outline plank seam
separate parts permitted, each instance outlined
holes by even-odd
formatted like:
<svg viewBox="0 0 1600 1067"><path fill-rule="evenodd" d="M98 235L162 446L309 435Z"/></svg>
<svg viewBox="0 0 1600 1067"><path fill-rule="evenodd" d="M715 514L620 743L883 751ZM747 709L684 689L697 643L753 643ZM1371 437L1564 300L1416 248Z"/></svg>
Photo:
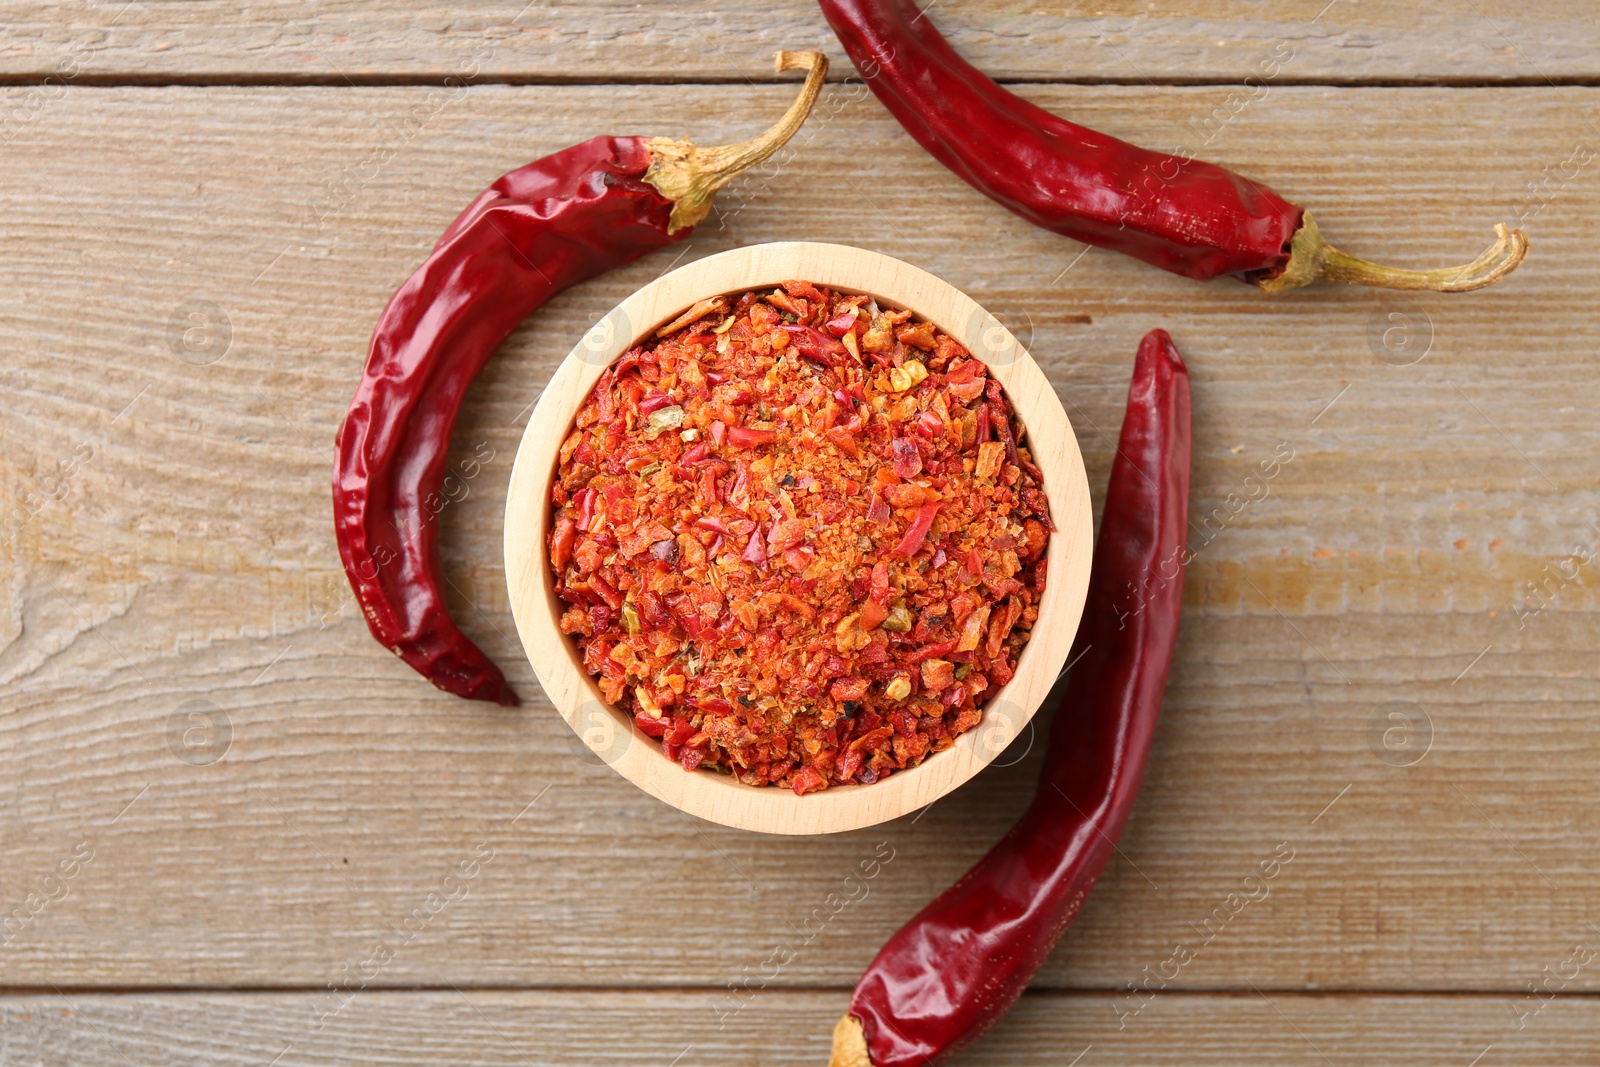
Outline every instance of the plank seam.
<svg viewBox="0 0 1600 1067"><path fill-rule="evenodd" d="M1452 998L1463 999L1527 995L1527 988L1415 989L1379 988L1311 988L1288 986L1264 986L1241 988L1166 987L1160 990L1162 997L1259 999L1260 994L1332 998ZM42 986L20 985L0 988L0 999L54 995L161 996L235 995L240 996L297 995L325 995L327 985L195 986L149 985L71 985L49 984ZM714 985L655 985L615 986L464 984L363 986L363 994L472 993L543 994L553 995L670 994L687 996L726 995L729 987ZM1025 997L1054 999L1112 997L1127 995L1127 987L1028 987ZM798 985L768 988L762 992L777 994L849 996L854 987ZM1557 992L1557 998L1600 1002L1600 989Z"/></svg>
<svg viewBox="0 0 1600 1067"><path fill-rule="evenodd" d="M441 72L437 75L411 75L173 74L106 73L65 78L54 72L0 74L0 88L51 87L94 88L388 88L393 87L454 88L462 84L459 75ZM1275 78L1274 87L1434 89L1600 88L1600 75L1577 76L1482 78ZM610 87L655 86L711 87L729 85L787 85L792 83L765 77L638 78L623 80L577 76L508 75L470 79L469 87L488 86ZM997 83L1011 87L1054 86L1165 88L1246 88L1243 81L1211 78L1172 78L1155 81L1139 77L1117 78L999 78ZM861 84L857 78L830 78L830 85Z"/></svg>

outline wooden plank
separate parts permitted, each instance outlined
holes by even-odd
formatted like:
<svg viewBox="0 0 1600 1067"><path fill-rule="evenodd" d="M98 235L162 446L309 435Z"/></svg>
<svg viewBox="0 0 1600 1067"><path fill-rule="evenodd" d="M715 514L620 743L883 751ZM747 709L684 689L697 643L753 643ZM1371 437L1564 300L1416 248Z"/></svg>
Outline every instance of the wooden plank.
<svg viewBox="0 0 1600 1067"><path fill-rule="evenodd" d="M737 0L708 9L607 0L426 4L416 0L373 6L346 0L315 5L289 0L247 4L161 0L137 4L9 0L0 7L8 31L0 49L0 72L9 77L304 79L335 85L366 77L598 80L763 80L774 48L825 48L849 70L820 13L809 0ZM1247 0L1208 0L1167 9L1141 0L1118 0L1088 8L1068 0L1043 6L1006 0L940 5L934 17L961 51L995 76L1020 80L1237 82L1273 74L1284 82L1456 80L1475 83L1593 77L1600 73L1596 22L1584 0L1554 0L1532 6L1503 0L1451 0L1422 7L1399 0L1265 5Z"/></svg>
<svg viewBox="0 0 1600 1067"><path fill-rule="evenodd" d="M0 1051L9 1063L95 1067L158 1062L176 1067L424 1064L501 1065L596 1065L696 1063L714 1067L814 1067L828 1061L828 1032L848 1001L842 992L769 992L755 997L737 1014L726 1014L714 994L665 992L445 992L355 992L342 1000L312 992L117 996L50 993L0 999ZM1156 999L1120 1029L1111 994L1026 996L993 1033L949 1061L955 1067L1085 1064L1190 1067L1324 1067L1376 1063L1461 1067L1470 1063L1552 1065L1592 1062L1600 1050L1600 1012L1591 998L1562 998L1518 1019L1510 996L1328 996L1248 991L1242 995L1175 994Z"/></svg>
<svg viewBox="0 0 1600 1067"><path fill-rule="evenodd" d="M498 545L509 458L543 382L590 321L675 262L671 250L564 295L520 332L472 392L457 434L457 461L486 456L466 498L443 512L446 567L467 629L507 666L531 704L511 711L446 698L373 644L347 598L330 533L329 452L378 311L459 207L501 170L607 128L730 140L762 127L790 96L780 87L481 88L453 98L422 89L72 89L50 104L0 158L0 474L10 525L0 556L0 810L6 838L0 904L28 920L0 936L0 980L11 987L322 985L365 958L378 936L426 918L376 984L725 985L758 975L778 943L799 953L772 985L849 985L884 936L993 843L1024 803L1037 754L987 772L918 819L834 839L774 840L690 822L575 753L576 740L539 696L511 634ZM1595 833L1596 600L1588 566L1558 577L1575 543L1593 543L1593 378L1582 370L1600 291L1591 235L1600 189L1592 168L1548 182L1528 213L1533 258L1501 288L1449 299L1327 289L1270 299L1231 282L1204 287L1034 230L973 194L906 141L875 103L834 88L799 152L732 190L684 256L794 237L860 243L935 271L993 310L1029 343L1075 421L1095 491L1104 483L1137 337L1159 323L1188 354L1196 393L1195 511L1203 523L1173 684L1145 790L1118 859L1041 979L1047 985L1121 990L1186 940L1217 933L1173 987L1520 990L1590 933ZM1229 124L1208 152L1316 205L1326 233L1352 250L1416 267L1468 258L1541 173L1552 176L1588 131L1595 90L1303 90L1279 90ZM1030 89L1038 101L1119 133L1175 143L1227 90ZM1281 842L1296 851L1259 900L1229 903ZM1426 355L1379 342L1400 313L1432 339ZM1294 450L1247 506L1227 502L1285 443ZM1431 751L1408 767L1418 736L1394 701L1414 702L1431 725ZM1544 582L1548 608L1517 617L1529 581Z"/></svg>

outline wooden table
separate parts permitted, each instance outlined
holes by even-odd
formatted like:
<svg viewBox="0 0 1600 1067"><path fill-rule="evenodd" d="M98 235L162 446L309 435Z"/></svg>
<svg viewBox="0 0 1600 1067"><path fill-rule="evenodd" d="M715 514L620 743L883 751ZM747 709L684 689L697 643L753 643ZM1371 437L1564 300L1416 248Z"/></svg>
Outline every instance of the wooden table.
<svg viewBox="0 0 1600 1067"><path fill-rule="evenodd" d="M1201 286L1033 229L977 196L913 145L848 71L815 8L804 2L461 4L6 0L0 7L0 412L0 922L0 1064L820 1064L848 989L883 937L991 845L1026 802L1038 755L1026 745L918 818L828 839L768 839L696 822L648 798L591 758L541 698L513 711L444 697L375 645L352 605L330 533L330 450L378 311L456 211L502 170L600 131L735 140L767 125L792 94L766 70L773 47L828 47L838 75L791 157L734 188L693 242L571 291L528 322L468 397L456 457L493 455L442 519L455 610L526 695L540 692L511 634L498 537L510 457L541 384L591 320L674 263L750 242L801 238L860 243L938 272L1001 316L1032 346L1074 420L1097 494L1105 481L1135 341L1153 325L1172 330L1195 375L1197 531L1179 656L1143 795L1118 856L1037 985L963 1064L1575 1064L1600 1057L1597 736L1596 486L1600 26L1589 3L1491 0L1150 4L941 3L932 15L964 52L1045 106L1154 147L1187 146L1314 206L1328 236L1355 253L1415 267L1470 259L1498 220L1522 219L1535 244L1527 266L1496 289L1457 298L1324 288L1271 299L1231 282ZM1244 477L1270 456L1283 461L1265 496L1240 505ZM845 874L887 856L861 899L843 901ZM1244 880L1276 854L1276 878Z"/></svg>

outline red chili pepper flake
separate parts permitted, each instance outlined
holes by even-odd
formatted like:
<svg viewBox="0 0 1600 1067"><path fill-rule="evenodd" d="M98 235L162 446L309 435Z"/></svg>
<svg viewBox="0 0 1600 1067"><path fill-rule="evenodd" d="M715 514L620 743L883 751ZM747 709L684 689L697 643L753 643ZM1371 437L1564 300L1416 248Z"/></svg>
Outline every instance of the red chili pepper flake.
<svg viewBox="0 0 1600 1067"><path fill-rule="evenodd" d="M776 432L772 430L760 430L741 427L731 427L726 432L727 443L736 448L754 448L773 443L776 439Z"/></svg>
<svg viewBox="0 0 1600 1067"><path fill-rule="evenodd" d="M921 472L923 464L916 445L907 438L899 437L891 440L891 450L893 457L892 471L902 479L911 479ZM938 415L932 412L924 412L922 418L932 415L937 425Z"/></svg>
<svg viewBox="0 0 1600 1067"><path fill-rule="evenodd" d="M866 298L794 280L777 290L750 292L628 353L602 375L559 454L550 550L558 597L569 607L560 620L605 694L686 769L707 768L755 785L782 784L801 794L843 783L869 784L944 749L981 720L983 702L1011 678L1037 615L1050 525L1041 478L1009 403L982 363L934 325Z"/></svg>
<svg viewBox="0 0 1600 1067"><path fill-rule="evenodd" d="M892 551L893 555L908 558L913 556L921 546L932 525L935 516L941 505L939 501L935 500L923 504L901 541Z"/></svg>

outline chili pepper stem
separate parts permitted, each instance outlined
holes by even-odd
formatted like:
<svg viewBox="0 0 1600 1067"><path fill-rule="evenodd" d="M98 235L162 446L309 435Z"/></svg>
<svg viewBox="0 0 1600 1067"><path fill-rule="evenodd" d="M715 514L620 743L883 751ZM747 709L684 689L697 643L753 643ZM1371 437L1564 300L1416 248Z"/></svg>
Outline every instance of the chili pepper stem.
<svg viewBox="0 0 1600 1067"><path fill-rule="evenodd" d="M853 1015L847 1013L837 1023L833 1033L833 1041L829 1067L872 1067L867 1043L861 1023Z"/></svg>
<svg viewBox="0 0 1600 1067"><path fill-rule="evenodd" d="M779 122L756 138L736 144L701 148L688 141L660 138L649 139L648 146L653 159L643 178L675 203L669 223L669 234L697 224L709 214L713 193L739 173L770 156L793 136L805 121L818 98L828 70L828 60L821 52L777 51L774 66L777 71L804 69L808 72L800 93Z"/></svg>
<svg viewBox="0 0 1600 1067"><path fill-rule="evenodd" d="M1387 267L1350 256L1325 241L1308 211L1292 240L1290 258L1280 275L1257 283L1262 290L1273 293L1304 286L1320 278L1378 288L1448 292L1465 292L1483 288L1501 279L1522 263L1529 249L1529 240L1521 230L1511 231L1503 224L1496 224L1496 242L1477 258L1464 266L1422 271Z"/></svg>

